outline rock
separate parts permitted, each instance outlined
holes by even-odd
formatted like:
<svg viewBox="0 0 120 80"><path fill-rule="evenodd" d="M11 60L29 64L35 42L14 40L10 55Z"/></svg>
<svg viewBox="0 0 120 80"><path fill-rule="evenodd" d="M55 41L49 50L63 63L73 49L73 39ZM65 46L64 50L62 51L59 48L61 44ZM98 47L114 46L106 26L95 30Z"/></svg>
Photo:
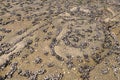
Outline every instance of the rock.
<svg viewBox="0 0 120 80"><path fill-rule="evenodd" d="M41 63L42 61L43 60L39 57L37 57L34 62L37 64Z"/></svg>
<svg viewBox="0 0 120 80"><path fill-rule="evenodd" d="M56 58L61 61L65 60L61 57L62 56L57 55L56 54Z"/></svg>
<svg viewBox="0 0 120 80"><path fill-rule="evenodd" d="M46 69L41 69L38 71L37 72L38 75L42 75L46 73L47 72Z"/></svg>
<svg viewBox="0 0 120 80"><path fill-rule="evenodd" d="M16 62L14 63L13 63L10 70L5 76L5 78L12 78L13 75L17 69L17 67L18 63Z"/></svg>
<svg viewBox="0 0 120 80"><path fill-rule="evenodd" d="M43 52L45 53L43 54L47 56L49 53L50 52Z"/></svg>
<svg viewBox="0 0 120 80"><path fill-rule="evenodd" d="M27 45L29 45L33 43L33 41L29 39L28 41L27 39Z"/></svg>
<svg viewBox="0 0 120 80"><path fill-rule="evenodd" d="M109 73L109 69L107 68L103 69L101 71L102 74L106 74Z"/></svg>
<svg viewBox="0 0 120 80"><path fill-rule="evenodd" d="M48 63L47 65L49 68L54 66L56 64L52 63Z"/></svg>
<svg viewBox="0 0 120 80"><path fill-rule="evenodd" d="M102 59L100 55L98 54L94 54L93 53L92 58L98 65L100 63Z"/></svg>
<svg viewBox="0 0 120 80"><path fill-rule="evenodd" d="M34 74L30 76L29 80L37 80L37 74Z"/></svg>
<svg viewBox="0 0 120 80"><path fill-rule="evenodd" d="M22 73L22 69L18 69L18 75Z"/></svg>
<svg viewBox="0 0 120 80"><path fill-rule="evenodd" d="M4 77L0 76L0 80L5 80Z"/></svg>
<svg viewBox="0 0 120 80"><path fill-rule="evenodd" d="M62 79L64 75L61 73L56 73L54 74L49 75L45 77L44 76L44 80L62 80Z"/></svg>
<svg viewBox="0 0 120 80"><path fill-rule="evenodd" d="M29 78L31 76L32 72L28 70L26 70L20 74L22 75L20 76L23 76Z"/></svg>
<svg viewBox="0 0 120 80"><path fill-rule="evenodd" d="M74 65L71 59L68 59L66 63L66 64L69 70L70 69L74 67Z"/></svg>

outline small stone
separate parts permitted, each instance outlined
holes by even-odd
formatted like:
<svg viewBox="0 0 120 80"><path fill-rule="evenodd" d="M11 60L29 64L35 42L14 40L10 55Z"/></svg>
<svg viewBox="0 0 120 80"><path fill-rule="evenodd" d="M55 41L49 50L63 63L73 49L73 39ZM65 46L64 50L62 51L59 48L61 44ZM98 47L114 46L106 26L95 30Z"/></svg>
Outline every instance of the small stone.
<svg viewBox="0 0 120 80"><path fill-rule="evenodd" d="M37 36L35 39L35 42L38 42L40 40Z"/></svg>
<svg viewBox="0 0 120 80"><path fill-rule="evenodd" d="M37 73L39 74L37 75L42 75L47 72L46 69L40 69Z"/></svg>
<svg viewBox="0 0 120 80"><path fill-rule="evenodd" d="M56 54L56 58L61 61L65 60L61 57L62 56L57 55Z"/></svg>
<svg viewBox="0 0 120 80"><path fill-rule="evenodd" d="M43 52L45 53L43 54L47 56L49 53L50 52Z"/></svg>
<svg viewBox="0 0 120 80"><path fill-rule="evenodd" d="M29 45L33 43L33 41L29 39L28 41L27 39L27 45Z"/></svg>
<svg viewBox="0 0 120 80"><path fill-rule="evenodd" d="M24 70L26 71L22 73L23 76L29 78L31 74L31 71L27 70Z"/></svg>
<svg viewBox="0 0 120 80"><path fill-rule="evenodd" d="M53 67L54 65L54 63L48 63L47 66L49 67Z"/></svg>
<svg viewBox="0 0 120 80"><path fill-rule="evenodd" d="M0 76L0 80L6 80L1 76Z"/></svg>
<svg viewBox="0 0 120 80"><path fill-rule="evenodd" d="M42 62L42 59L39 57L38 56L35 60L35 63L38 64Z"/></svg>
<svg viewBox="0 0 120 80"><path fill-rule="evenodd" d="M101 72L103 74L107 74L109 72L108 68L104 68L106 69L102 69Z"/></svg>
<svg viewBox="0 0 120 80"><path fill-rule="evenodd" d="M22 73L22 69L18 69L18 74Z"/></svg>

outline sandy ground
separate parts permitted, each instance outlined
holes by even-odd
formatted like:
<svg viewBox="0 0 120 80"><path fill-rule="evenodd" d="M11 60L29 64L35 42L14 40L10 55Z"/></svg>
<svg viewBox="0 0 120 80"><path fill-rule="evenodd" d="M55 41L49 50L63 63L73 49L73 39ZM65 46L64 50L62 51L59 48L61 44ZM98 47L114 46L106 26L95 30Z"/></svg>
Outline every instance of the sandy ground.
<svg viewBox="0 0 120 80"><path fill-rule="evenodd" d="M120 80L120 57L119 52L120 54L120 1L118 0L73 0L16 0L0 0L0 80Z"/></svg>

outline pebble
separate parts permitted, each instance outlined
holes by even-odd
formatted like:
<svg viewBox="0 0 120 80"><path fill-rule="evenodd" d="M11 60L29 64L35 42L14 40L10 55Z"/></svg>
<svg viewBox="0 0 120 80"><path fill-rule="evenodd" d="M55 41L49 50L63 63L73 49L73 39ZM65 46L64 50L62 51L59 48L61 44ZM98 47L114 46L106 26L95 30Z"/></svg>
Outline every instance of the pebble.
<svg viewBox="0 0 120 80"><path fill-rule="evenodd" d="M31 76L32 72L28 70L23 71L25 72L20 73L20 75L28 78Z"/></svg>
<svg viewBox="0 0 120 80"><path fill-rule="evenodd" d="M36 37L34 41L37 42L40 40L39 37Z"/></svg>
<svg viewBox="0 0 120 80"><path fill-rule="evenodd" d="M18 75L22 73L22 69L18 69Z"/></svg>
<svg viewBox="0 0 120 80"><path fill-rule="evenodd" d="M39 57L35 58L35 61L33 61L37 64L41 63L42 61L43 60Z"/></svg>
<svg viewBox="0 0 120 80"><path fill-rule="evenodd" d="M31 53L35 52L35 49L32 47L30 46L26 47L30 50L30 54Z"/></svg>
<svg viewBox="0 0 120 80"><path fill-rule="evenodd" d="M42 75L46 73L48 71L45 69L41 69L37 71L38 76L39 75Z"/></svg>
<svg viewBox="0 0 120 80"><path fill-rule="evenodd" d="M119 66L120 64L120 56L117 56L115 59L115 60Z"/></svg>
<svg viewBox="0 0 120 80"><path fill-rule="evenodd" d="M5 80L4 77L0 76L0 80Z"/></svg>
<svg viewBox="0 0 120 80"><path fill-rule="evenodd" d="M56 54L56 58L60 61L64 61L64 60L61 56L57 55Z"/></svg>
<svg viewBox="0 0 120 80"><path fill-rule="evenodd" d="M104 74L108 74L109 73L109 69L107 68L105 68L101 70L101 73Z"/></svg>
<svg viewBox="0 0 120 80"><path fill-rule="evenodd" d="M30 76L29 80L37 80L37 78L38 74L34 74Z"/></svg>
<svg viewBox="0 0 120 80"><path fill-rule="evenodd" d="M87 65L83 65L85 66L80 66L78 70L81 74L82 75L80 77L84 80L89 80L90 75L89 77L89 75L90 71L94 69L94 67L91 67Z"/></svg>
<svg viewBox="0 0 120 80"><path fill-rule="evenodd" d="M82 57L78 56L77 57L77 61L81 63L83 62L83 61Z"/></svg>
<svg viewBox="0 0 120 80"><path fill-rule="evenodd" d="M12 77L14 73L17 69L17 67L18 63L16 62L12 64L11 67L10 71L5 75L5 78L12 78Z"/></svg>
<svg viewBox="0 0 120 80"><path fill-rule="evenodd" d="M100 55L95 53L96 54L92 54L92 58L98 65L100 63L102 59Z"/></svg>
<svg viewBox="0 0 120 80"><path fill-rule="evenodd" d="M43 52L45 53L43 54L47 56L49 53L50 52Z"/></svg>
<svg viewBox="0 0 120 80"><path fill-rule="evenodd" d="M88 54L83 54L84 58L86 62L89 62L89 58Z"/></svg>
<svg viewBox="0 0 120 80"><path fill-rule="evenodd" d="M44 80L62 80L62 79L64 75L61 73L54 73L56 74L51 74L47 76L44 77Z"/></svg>
<svg viewBox="0 0 120 80"><path fill-rule="evenodd" d="M4 28L1 28L0 31L4 33L10 33L12 30Z"/></svg>
<svg viewBox="0 0 120 80"><path fill-rule="evenodd" d="M68 59L66 63L66 64L68 68L68 69L72 69L74 66L74 65L71 59Z"/></svg>
<svg viewBox="0 0 120 80"><path fill-rule="evenodd" d="M5 36L0 35L0 41L2 41L3 40Z"/></svg>
<svg viewBox="0 0 120 80"><path fill-rule="evenodd" d="M29 39L28 41L27 39L27 45L29 45L33 43L33 41Z"/></svg>
<svg viewBox="0 0 120 80"><path fill-rule="evenodd" d="M24 29L23 29L17 32L16 34L20 35L27 31L29 29L26 28Z"/></svg>
<svg viewBox="0 0 120 80"><path fill-rule="evenodd" d="M54 66L56 64L52 63L48 63L47 65L49 68Z"/></svg>

